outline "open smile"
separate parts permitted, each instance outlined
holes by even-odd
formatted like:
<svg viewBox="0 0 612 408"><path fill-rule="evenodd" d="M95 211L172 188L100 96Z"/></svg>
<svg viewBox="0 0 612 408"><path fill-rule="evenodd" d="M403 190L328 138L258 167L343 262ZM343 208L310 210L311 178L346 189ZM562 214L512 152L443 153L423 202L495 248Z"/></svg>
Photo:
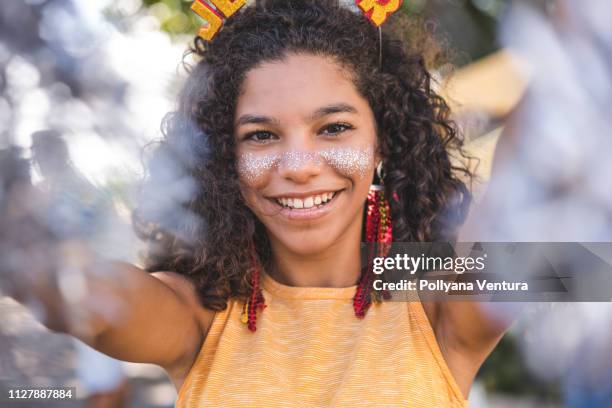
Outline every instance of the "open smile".
<svg viewBox="0 0 612 408"><path fill-rule="evenodd" d="M319 193L306 196L302 196L298 197L292 196L270 198L268 199L281 209L280 214L290 219L299 220L311 220L321 217L329 212L344 190L338 190Z"/></svg>

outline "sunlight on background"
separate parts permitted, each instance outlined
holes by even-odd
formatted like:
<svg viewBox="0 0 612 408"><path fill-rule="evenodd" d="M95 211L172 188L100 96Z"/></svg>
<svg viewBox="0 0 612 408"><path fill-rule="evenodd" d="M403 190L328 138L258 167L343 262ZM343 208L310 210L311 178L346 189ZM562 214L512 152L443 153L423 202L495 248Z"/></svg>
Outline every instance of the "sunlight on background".
<svg viewBox="0 0 612 408"><path fill-rule="evenodd" d="M54 125L74 136L68 138L74 163L86 176L99 183L104 183L119 170L130 173L140 172L140 146L160 136L160 124L164 115L172 109L181 72L180 65L187 42L183 37L172 42L169 36L161 31L157 19L141 9L141 2L137 0L97 1L77 0L73 10L61 3L44 7L39 28L41 38L50 43L57 53L48 63L65 63L64 69L73 74L85 93L84 98L74 95L69 87L60 82L44 83L39 69L46 70L44 55L39 60L43 64L38 67L20 56L14 56L7 61L8 98L13 99L14 141L25 148L30 148L30 133ZM124 20L114 23L103 16L110 11L128 15L129 25ZM0 117L7 117L10 113L7 101L0 98ZM77 66L67 66L77 60Z"/></svg>

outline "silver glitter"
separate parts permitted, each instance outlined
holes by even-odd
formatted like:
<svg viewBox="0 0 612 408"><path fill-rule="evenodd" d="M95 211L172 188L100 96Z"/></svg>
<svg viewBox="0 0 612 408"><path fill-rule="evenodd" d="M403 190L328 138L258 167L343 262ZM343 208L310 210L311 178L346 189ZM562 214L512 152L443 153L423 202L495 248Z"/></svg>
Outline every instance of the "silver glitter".
<svg viewBox="0 0 612 408"><path fill-rule="evenodd" d="M238 172L251 184L256 183L260 177L261 177L278 165L280 157L278 154L269 154L261 155L250 153L240 155L238 166Z"/></svg>
<svg viewBox="0 0 612 408"><path fill-rule="evenodd" d="M281 162L284 167L292 171L297 171L305 165L311 163L315 165L315 166L319 166L323 164L320 155L316 152L290 151L282 153L282 157Z"/></svg>
<svg viewBox="0 0 612 408"><path fill-rule="evenodd" d="M358 173L361 178L367 177L368 172L373 166L373 149L369 148L365 149L347 148L330 148L319 153L328 163L332 167L336 169L341 173L345 175L350 175Z"/></svg>
<svg viewBox="0 0 612 408"><path fill-rule="evenodd" d="M369 148L362 149L352 148L330 148L318 152L300 151L288 151L281 154L262 154L246 153L240 156L238 168L239 173L250 183L256 183L263 176L274 168L280 165L292 171L297 171L305 165L311 163L317 166L323 165L323 159L333 168L344 175L349 176L357 173L362 178L366 177L369 171L373 166L373 149Z"/></svg>

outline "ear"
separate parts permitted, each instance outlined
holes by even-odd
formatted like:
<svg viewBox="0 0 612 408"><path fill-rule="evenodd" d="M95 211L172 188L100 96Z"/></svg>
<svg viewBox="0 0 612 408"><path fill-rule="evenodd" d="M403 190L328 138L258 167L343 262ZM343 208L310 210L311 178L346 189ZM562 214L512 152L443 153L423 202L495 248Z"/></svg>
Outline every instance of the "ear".
<svg viewBox="0 0 612 408"><path fill-rule="evenodd" d="M382 157L379 152L380 151L376 150L374 155L373 168L373 173L372 184L380 184L380 182L378 174L378 170L382 163Z"/></svg>
<svg viewBox="0 0 612 408"><path fill-rule="evenodd" d="M383 159L380 150L380 146L378 142L377 144L374 151L374 161L373 161L375 170L378 166L379 166Z"/></svg>

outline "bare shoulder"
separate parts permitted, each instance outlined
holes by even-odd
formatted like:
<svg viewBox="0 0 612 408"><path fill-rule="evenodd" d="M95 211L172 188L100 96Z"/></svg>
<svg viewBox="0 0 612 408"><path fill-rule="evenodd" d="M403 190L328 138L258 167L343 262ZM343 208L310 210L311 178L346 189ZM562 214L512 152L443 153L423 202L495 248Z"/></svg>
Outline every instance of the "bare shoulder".
<svg viewBox="0 0 612 408"><path fill-rule="evenodd" d="M191 310L195 316L201 332L201 342L204 342L213 321L215 315L215 311L205 308L199 301L195 285L189 279L182 275L174 272L161 271L150 274L160 281L173 291L180 300ZM172 367L167 367L166 370L178 393L179 392L199 353L199 347L189 354L189 358L180 362L176 365Z"/></svg>
<svg viewBox="0 0 612 408"><path fill-rule="evenodd" d="M433 330L437 343L447 365L463 394L467 398L474 379L481 365L492 351L503 335L503 330L491 331L485 328L488 324L480 309L480 305L474 302L421 302L423 308Z"/></svg>
<svg viewBox="0 0 612 408"><path fill-rule="evenodd" d="M150 274L158 279L176 293L178 297L192 309L199 323L204 336L207 334L213 321L215 315L215 311L205 308L199 301L195 285L187 277L175 272L159 271Z"/></svg>

